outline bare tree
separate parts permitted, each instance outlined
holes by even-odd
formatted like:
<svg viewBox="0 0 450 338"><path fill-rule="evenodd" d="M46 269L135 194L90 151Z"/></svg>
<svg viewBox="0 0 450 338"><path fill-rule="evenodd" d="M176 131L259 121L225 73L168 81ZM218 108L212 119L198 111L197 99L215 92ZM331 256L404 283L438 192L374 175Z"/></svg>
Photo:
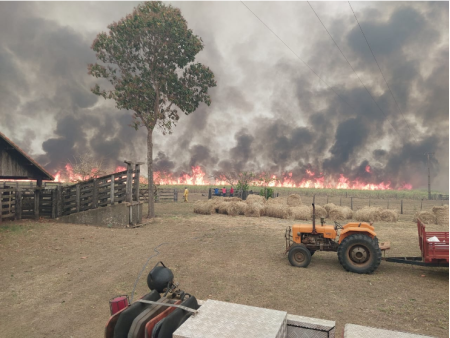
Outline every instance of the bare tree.
<svg viewBox="0 0 450 338"><path fill-rule="evenodd" d="M69 174L70 181L75 182L79 182L88 180L97 177L107 174L103 169L104 158L98 158L88 154L78 154L73 156L73 160L69 160L70 167L66 167Z"/></svg>

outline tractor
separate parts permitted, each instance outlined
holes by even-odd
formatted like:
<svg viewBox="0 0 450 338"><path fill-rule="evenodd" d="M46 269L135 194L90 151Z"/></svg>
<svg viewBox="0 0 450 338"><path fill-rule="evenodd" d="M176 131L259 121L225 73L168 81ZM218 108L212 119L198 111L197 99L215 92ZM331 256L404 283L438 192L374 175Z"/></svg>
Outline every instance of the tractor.
<svg viewBox="0 0 450 338"><path fill-rule="evenodd" d="M321 226L316 227L315 220L315 207L313 202L313 215L312 224L296 224L287 228L285 233L286 243L286 251L290 264L296 267L301 267L305 268L311 263L311 258L316 251L332 251L337 253L340 264L348 271L361 274L369 274L375 271L379 265L382 257L381 252L390 248L389 242L379 244L374 228L371 224L363 222L350 222L343 226L334 221L335 225L325 225L324 218L321 218Z"/></svg>

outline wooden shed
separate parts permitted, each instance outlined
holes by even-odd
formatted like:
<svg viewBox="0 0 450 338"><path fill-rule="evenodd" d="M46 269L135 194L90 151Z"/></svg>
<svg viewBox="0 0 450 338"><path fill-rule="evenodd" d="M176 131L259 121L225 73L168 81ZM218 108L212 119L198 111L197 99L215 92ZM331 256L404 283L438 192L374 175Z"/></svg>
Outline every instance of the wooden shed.
<svg viewBox="0 0 450 338"><path fill-rule="evenodd" d="M37 180L37 186L41 186L43 180L53 181L54 177L51 175L13 142L0 132L0 180L4 179L21 180Z"/></svg>

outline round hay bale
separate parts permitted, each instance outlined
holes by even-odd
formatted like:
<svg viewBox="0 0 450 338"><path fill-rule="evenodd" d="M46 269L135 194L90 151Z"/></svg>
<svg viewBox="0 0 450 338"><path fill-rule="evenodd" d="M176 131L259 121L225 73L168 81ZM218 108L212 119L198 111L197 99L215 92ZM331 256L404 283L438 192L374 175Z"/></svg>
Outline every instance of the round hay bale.
<svg viewBox="0 0 450 338"><path fill-rule="evenodd" d="M355 219L358 221L371 222L380 221L381 219L380 215L381 209L377 207L367 207L367 206L360 209L355 212Z"/></svg>
<svg viewBox="0 0 450 338"><path fill-rule="evenodd" d="M194 204L194 213L206 215L210 215L213 213L215 213L215 211L213 203L209 200L207 201L198 201L195 203Z"/></svg>
<svg viewBox="0 0 450 338"><path fill-rule="evenodd" d="M380 215L381 221L386 222L397 222L398 218L398 214L396 210L387 209L380 211Z"/></svg>
<svg viewBox="0 0 450 338"><path fill-rule="evenodd" d="M301 205L302 205L302 203L300 195L296 194L292 194L287 197L287 205L291 207L297 207Z"/></svg>
<svg viewBox="0 0 450 338"><path fill-rule="evenodd" d="M330 209L328 218L334 221L340 220L344 220L346 219L344 213L342 212L342 208L338 207L333 208L335 209Z"/></svg>
<svg viewBox="0 0 450 338"><path fill-rule="evenodd" d="M214 211L214 212L219 213L219 205L224 202L223 201L221 198L211 198L213 199L209 200L212 205L213 205Z"/></svg>
<svg viewBox="0 0 450 338"><path fill-rule="evenodd" d="M348 207L342 207L341 210L344 215L345 219L352 219L353 217L353 211Z"/></svg>
<svg viewBox="0 0 450 338"><path fill-rule="evenodd" d="M330 210L336 208L337 206L333 203L328 203L324 205L324 207L327 213L327 218L328 216L328 214Z"/></svg>
<svg viewBox="0 0 450 338"><path fill-rule="evenodd" d="M415 214L413 220L415 222L417 222L418 218L424 224L436 224L436 217L432 212L426 211L422 211Z"/></svg>
<svg viewBox="0 0 450 338"><path fill-rule="evenodd" d="M231 202L223 202L219 203L217 207L219 215L220 214L228 214L228 211L227 210L230 203Z"/></svg>
<svg viewBox="0 0 450 338"><path fill-rule="evenodd" d="M326 209L319 205L315 205L315 213L316 219L325 218L327 217L327 213ZM309 207L310 211L310 217L312 220L313 210L312 206Z"/></svg>
<svg viewBox="0 0 450 338"><path fill-rule="evenodd" d="M273 217L277 218L286 219L292 217L291 211L289 207L285 205L277 204L272 204L274 205L270 205L266 206L265 211L265 215L269 217Z"/></svg>
<svg viewBox="0 0 450 338"><path fill-rule="evenodd" d="M432 212L433 212L436 218L436 223L439 225L449 225L449 206L447 205L443 205L445 206L435 206L432 208Z"/></svg>
<svg viewBox="0 0 450 338"><path fill-rule="evenodd" d="M227 214L231 216L238 216L240 211L240 209L236 202L229 202L227 208Z"/></svg>
<svg viewBox="0 0 450 338"><path fill-rule="evenodd" d="M260 209L260 204L256 203L252 203L254 204L247 204L244 212L244 216L249 217L259 217L261 216L260 212L261 208Z"/></svg>
<svg viewBox="0 0 450 338"><path fill-rule="evenodd" d="M298 220L307 220L311 219L311 214L310 209L309 207L305 205L301 205L301 206L294 207L290 207L290 211L293 218L293 219Z"/></svg>
<svg viewBox="0 0 450 338"><path fill-rule="evenodd" d="M265 203L265 199L264 197L259 195L258 195L253 194L249 195L245 201L248 204L252 204L256 202L257 203L263 204Z"/></svg>

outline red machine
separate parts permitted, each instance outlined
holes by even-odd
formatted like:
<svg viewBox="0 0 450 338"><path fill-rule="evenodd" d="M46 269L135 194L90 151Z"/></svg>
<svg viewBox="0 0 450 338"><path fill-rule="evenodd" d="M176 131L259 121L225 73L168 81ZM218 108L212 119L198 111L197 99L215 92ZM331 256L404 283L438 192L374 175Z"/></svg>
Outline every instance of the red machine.
<svg viewBox="0 0 450 338"><path fill-rule="evenodd" d="M442 267L449 267L449 232L426 232L424 224L419 219L417 222L419 241L419 246L422 253L422 257L389 257L385 258L386 261L391 262L425 266Z"/></svg>

